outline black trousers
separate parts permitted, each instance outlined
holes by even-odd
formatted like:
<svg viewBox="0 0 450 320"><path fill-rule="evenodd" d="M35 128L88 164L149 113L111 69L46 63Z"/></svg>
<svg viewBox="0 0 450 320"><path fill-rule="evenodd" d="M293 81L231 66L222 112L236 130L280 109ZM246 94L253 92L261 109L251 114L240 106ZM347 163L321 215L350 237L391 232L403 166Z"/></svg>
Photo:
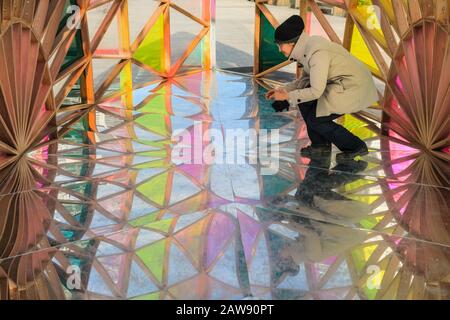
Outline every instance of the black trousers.
<svg viewBox="0 0 450 320"><path fill-rule="evenodd" d="M312 146L328 145L333 144L341 151L354 151L359 149L366 144L365 142L340 125L332 121L342 116L343 115L333 114L323 117L316 117L317 99L309 102L299 104L298 106L307 127L308 136L311 141Z"/></svg>

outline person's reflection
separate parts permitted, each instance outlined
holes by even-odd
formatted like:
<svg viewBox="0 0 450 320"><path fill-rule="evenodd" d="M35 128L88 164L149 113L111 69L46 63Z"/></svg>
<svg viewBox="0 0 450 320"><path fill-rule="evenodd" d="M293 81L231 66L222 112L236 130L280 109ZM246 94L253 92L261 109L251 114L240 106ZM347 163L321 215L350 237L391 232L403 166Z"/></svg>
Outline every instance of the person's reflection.
<svg viewBox="0 0 450 320"><path fill-rule="evenodd" d="M299 185L295 197L298 201L307 206L315 208L319 208L324 201L316 198L318 197L325 200L350 200L347 198L332 190L360 179L362 178L358 173L363 171L367 168L368 163L364 161L357 161L353 160L338 164L330 170L329 169L331 161L331 153L324 153L310 157L312 158L303 180Z"/></svg>
<svg viewBox="0 0 450 320"><path fill-rule="evenodd" d="M298 265L304 262L320 262L332 256L337 256L343 253L364 241L367 233L351 226L372 211L368 204L350 199L333 190L362 178L358 173L366 169L368 164L363 161L353 161L339 164L330 170L331 153L313 156L303 180L300 184L295 195L295 199L298 203L298 214L291 210L278 212L279 224L299 233L297 239L280 250L275 269L281 273L287 272L295 275L299 269ZM335 223L339 221L350 222L350 225L345 226Z"/></svg>
<svg viewBox="0 0 450 320"><path fill-rule="evenodd" d="M367 233L361 230L347 227L331 223L323 222L311 219L302 219L296 216L291 216L284 219L285 226L299 233L295 241L289 243L280 250L278 260L277 258L275 269L281 273L287 272L294 275L298 272L300 263L319 263L331 257L339 256L345 253L352 248L361 243L367 238Z"/></svg>

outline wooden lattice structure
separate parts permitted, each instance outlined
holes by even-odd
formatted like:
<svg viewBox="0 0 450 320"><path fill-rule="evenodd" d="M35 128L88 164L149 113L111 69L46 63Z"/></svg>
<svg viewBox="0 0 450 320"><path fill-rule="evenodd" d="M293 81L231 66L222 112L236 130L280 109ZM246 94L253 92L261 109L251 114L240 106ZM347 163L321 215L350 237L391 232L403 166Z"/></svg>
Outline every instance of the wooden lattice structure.
<svg viewBox="0 0 450 320"><path fill-rule="evenodd" d="M62 114L58 118L58 124L70 121L80 111L100 102L105 96L122 95L128 107L132 105L131 90L145 83L192 71L211 68L211 13L215 14L210 0L189 1L185 0L162 1L94 0L78 0L8 1L0 1L0 66L3 71L0 77L1 142L0 154L20 156L56 132L56 114ZM185 26L194 28L198 32L191 39L182 34L176 38L176 33L182 33L184 28L171 22L170 15L176 15L177 20L182 19ZM172 41L181 41L183 38L184 52L175 52ZM137 12L142 12L143 17L132 19Z"/></svg>
<svg viewBox="0 0 450 320"><path fill-rule="evenodd" d="M58 147L59 138L86 146L96 142L91 130L96 130L95 110L104 101L119 101L122 109L133 108L133 90L177 76L211 69L214 12L215 2L210 0L163 0L159 1L139 0L0 0L0 153L0 176L3 182L0 203L4 211L0 218L0 299L60 299L66 297L59 276L66 277L65 269L74 262L54 247L61 243L78 241L86 234L94 212L93 203L88 200L95 196L98 184L88 181L66 188L54 183L57 166L72 178L91 176L95 165L85 150L73 150L69 156L82 161L77 163L58 164L55 157L64 147ZM70 126L81 122L84 132L75 130ZM74 244L69 251L80 252ZM40 254L24 254L42 249ZM53 258L58 262L58 266L49 263ZM122 145L129 150L131 141ZM64 218L59 223L56 214ZM131 119L131 114L126 112L125 117Z"/></svg>

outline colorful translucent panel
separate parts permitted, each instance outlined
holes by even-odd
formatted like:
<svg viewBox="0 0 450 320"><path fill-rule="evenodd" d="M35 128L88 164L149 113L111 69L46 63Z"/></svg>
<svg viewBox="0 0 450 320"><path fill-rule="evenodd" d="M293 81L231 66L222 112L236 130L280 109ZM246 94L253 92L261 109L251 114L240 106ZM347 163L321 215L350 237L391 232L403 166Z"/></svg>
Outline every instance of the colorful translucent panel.
<svg viewBox="0 0 450 320"><path fill-rule="evenodd" d="M259 62L260 60L259 71L261 72L279 64L286 60L286 58L279 50L277 46L274 41L274 35L275 29L262 12L260 15L261 26L260 27L260 43Z"/></svg>
<svg viewBox="0 0 450 320"><path fill-rule="evenodd" d="M351 53L368 66L374 70L378 71L378 67L371 54L361 34L356 26L354 26L353 31L350 50Z"/></svg>
<svg viewBox="0 0 450 320"><path fill-rule="evenodd" d="M159 72L165 71L164 68L164 19L163 15L160 15L134 54L133 58Z"/></svg>

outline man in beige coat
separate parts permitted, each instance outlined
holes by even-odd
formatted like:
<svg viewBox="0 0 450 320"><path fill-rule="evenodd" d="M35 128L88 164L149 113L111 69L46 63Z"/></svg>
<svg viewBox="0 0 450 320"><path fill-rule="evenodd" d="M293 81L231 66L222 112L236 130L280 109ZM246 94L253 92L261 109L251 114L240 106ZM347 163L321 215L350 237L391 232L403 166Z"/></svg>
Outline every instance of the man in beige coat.
<svg viewBox="0 0 450 320"><path fill-rule="evenodd" d="M278 107L281 101L285 101L285 105L289 104L291 108L298 106L306 124L311 146L302 149L302 155L307 156L319 152L329 152L333 143L341 152L336 156L337 161L346 161L368 154L367 145L360 139L338 124L333 121L344 114L353 113L364 109L378 101L378 93L371 74L364 64L339 45L319 36L310 36L303 31L304 25L302 18L296 15L291 17L278 27L275 32L275 39L282 53L292 61L299 63L303 68L302 77L295 81L269 91L266 96L267 99L277 100L273 107L278 111L283 111L285 107Z"/></svg>

